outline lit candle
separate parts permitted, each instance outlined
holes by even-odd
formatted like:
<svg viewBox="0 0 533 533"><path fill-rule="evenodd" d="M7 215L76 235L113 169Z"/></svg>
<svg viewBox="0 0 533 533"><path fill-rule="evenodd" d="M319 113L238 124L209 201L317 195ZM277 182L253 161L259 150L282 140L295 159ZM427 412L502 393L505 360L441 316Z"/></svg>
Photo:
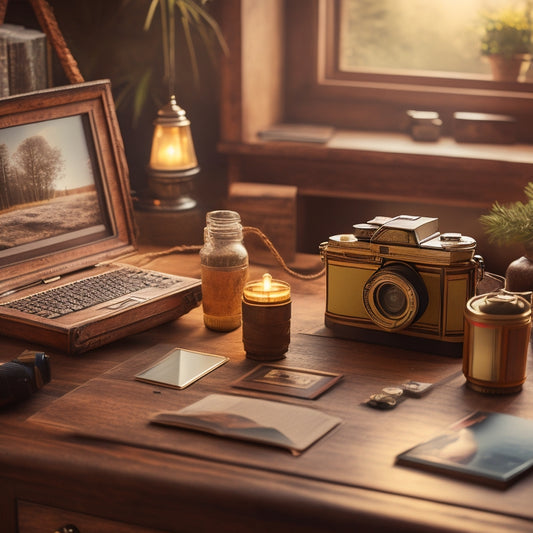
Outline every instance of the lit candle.
<svg viewBox="0 0 533 533"><path fill-rule="evenodd" d="M247 356L253 359L264 360L274 360L282 358L288 349L290 341L291 293L289 284L279 280L274 280L270 274L266 273L261 280L253 281L246 284L243 291L242 311L243 341Z"/></svg>
<svg viewBox="0 0 533 533"><path fill-rule="evenodd" d="M262 276L262 280L250 282L244 288L244 299L249 302L266 304L271 303L280 303L290 300L290 286L285 282L278 280L273 280L271 275L266 273Z"/></svg>

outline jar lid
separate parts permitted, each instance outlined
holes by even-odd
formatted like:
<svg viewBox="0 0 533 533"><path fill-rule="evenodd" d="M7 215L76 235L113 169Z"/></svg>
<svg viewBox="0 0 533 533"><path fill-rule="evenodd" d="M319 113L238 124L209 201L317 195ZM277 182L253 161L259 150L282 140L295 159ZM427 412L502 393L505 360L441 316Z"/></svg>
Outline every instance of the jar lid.
<svg viewBox="0 0 533 533"><path fill-rule="evenodd" d="M470 310L478 314L508 316L512 316L530 314L531 310L531 304L524 298L518 294L503 290L486 294L472 298L467 304Z"/></svg>

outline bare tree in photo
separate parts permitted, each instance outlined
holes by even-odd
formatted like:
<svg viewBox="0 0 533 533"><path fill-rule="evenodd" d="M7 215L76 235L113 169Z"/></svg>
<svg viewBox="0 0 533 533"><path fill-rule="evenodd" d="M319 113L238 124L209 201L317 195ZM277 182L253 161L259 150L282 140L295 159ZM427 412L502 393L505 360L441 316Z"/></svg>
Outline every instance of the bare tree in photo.
<svg viewBox="0 0 533 533"><path fill-rule="evenodd" d="M64 162L59 148L54 148L50 146L44 137L38 135L26 138L18 147L13 156L13 160L16 164L23 179L21 181L25 184L24 199L27 202L40 201L49 199L54 196L54 181L60 177L64 167Z"/></svg>
<svg viewBox="0 0 533 533"><path fill-rule="evenodd" d="M7 147L5 144L1 144L0 147L0 209L6 209L12 205L12 200L10 196L9 172L9 156Z"/></svg>

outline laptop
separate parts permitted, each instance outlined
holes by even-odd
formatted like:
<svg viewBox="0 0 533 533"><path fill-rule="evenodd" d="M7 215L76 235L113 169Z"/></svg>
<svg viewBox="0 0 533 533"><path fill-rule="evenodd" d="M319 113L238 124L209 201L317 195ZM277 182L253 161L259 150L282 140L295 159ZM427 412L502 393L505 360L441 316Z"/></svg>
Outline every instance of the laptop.
<svg viewBox="0 0 533 533"><path fill-rule="evenodd" d="M124 337L178 318L201 303L201 284L200 279L171 275L144 268L126 266L120 259L136 253L135 229L127 165L112 96L109 80L98 80L0 99L0 335L13 337L71 354L83 353Z"/></svg>

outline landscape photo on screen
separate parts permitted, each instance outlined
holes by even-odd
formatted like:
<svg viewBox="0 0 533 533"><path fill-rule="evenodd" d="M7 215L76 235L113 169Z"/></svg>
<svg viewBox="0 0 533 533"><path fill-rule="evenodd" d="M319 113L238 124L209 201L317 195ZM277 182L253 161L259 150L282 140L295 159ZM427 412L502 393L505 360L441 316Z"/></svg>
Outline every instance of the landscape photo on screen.
<svg viewBox="0 0 533 533"><path fill-rule="evenodd" d="M98 188L98 170L92 142L82 115L77 115L3 128L0 132L0 231L0 254L34 248L42 249L46 244L76 241L94 237L95 233L105 233L106 221L105 210L99 199Z"/></svg>

